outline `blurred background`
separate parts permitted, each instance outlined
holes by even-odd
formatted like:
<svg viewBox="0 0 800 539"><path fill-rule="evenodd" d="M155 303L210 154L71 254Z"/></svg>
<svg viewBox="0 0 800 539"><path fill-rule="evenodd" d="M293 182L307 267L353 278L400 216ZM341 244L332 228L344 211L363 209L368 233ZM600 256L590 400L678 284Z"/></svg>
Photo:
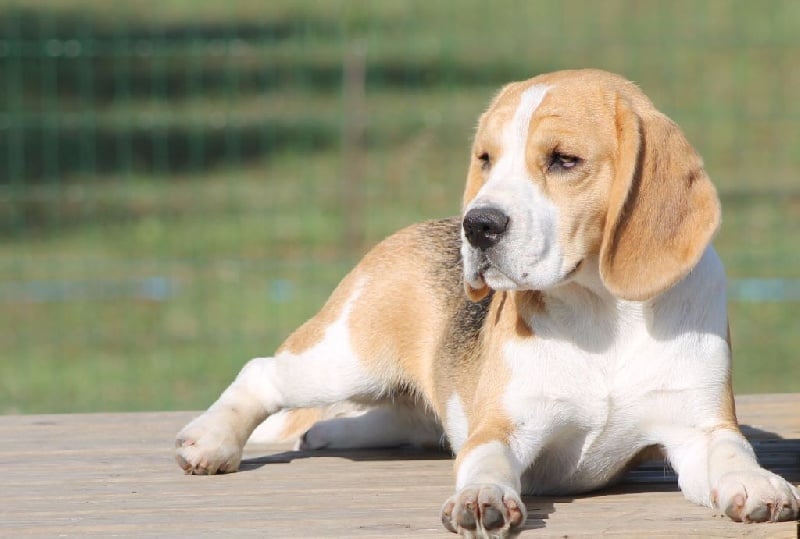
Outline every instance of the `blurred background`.
<svg viewBox="0 0 800 539"><path fill-rule="evenodd" d="M288 333L318 309L338 281L371 244L405 224L457 214L475 120L502 83L557 69L592 66L615 71L637 82L661 109L676 120L702 155L723 199L724 225L715 242L728 268L737 392L800 392L800 2L587 0L549 2L456 0L352 1L70 0L0 0L0 413L194 409L208 406L250 357L269 355Z"/></svg>

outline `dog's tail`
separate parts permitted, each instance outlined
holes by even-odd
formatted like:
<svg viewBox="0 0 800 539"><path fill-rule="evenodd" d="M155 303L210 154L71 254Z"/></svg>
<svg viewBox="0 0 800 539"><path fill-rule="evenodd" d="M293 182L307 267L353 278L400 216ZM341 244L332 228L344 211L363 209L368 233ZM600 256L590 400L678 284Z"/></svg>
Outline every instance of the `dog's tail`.
<svg viewBox="0 0 800 539"><path fill-rule="evenodd" d="M350 417L362 414L365 410L357 405L348 402L344 402L326 407L286 409L270 416L254 430L248 441L252 443L272 443L297 441L317 422L339 417Z"/></svg>

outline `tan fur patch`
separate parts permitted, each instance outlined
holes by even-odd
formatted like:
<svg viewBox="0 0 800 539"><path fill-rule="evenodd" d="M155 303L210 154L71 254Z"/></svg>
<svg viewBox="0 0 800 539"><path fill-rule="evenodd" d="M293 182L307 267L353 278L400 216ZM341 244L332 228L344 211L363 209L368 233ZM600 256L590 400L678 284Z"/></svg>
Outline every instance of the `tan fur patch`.
<svg viewBox="0 0 800 539"><path fill-rule="evenodd" d="M473 288L468 284L464 282L464 287L466 296L473 302L477 302L482 300L488 296L491 290L485 283L482 287L477 289Z"/></svg>
<svg viewBox="0 0 800 539"><path fill-rule="evenodd" d="M409 256L418 249L413 234L398 234L382 244L366 257L360 267L367 274L381 275L380 286L370 286L357 302L349 323L353 344L359 358L372 369L380 371L396 384L417 386L426 396L432 393L430 362L434 355L436 336L441 332L444 316L430 300L427 289L421 285L426 279L425 268L418 257Z"/></svg>
<svg viewBox="0 0 800 539"><path fill-rule="evenodd" d="M322 340L328 327L340 317L345 303L355 290L356 274L359 270L358 267L344 278L318 313L303 324L286 339L278 349L276 353L287 352L294 354L299 354L314 346Z"/></svg>
<svg viewBox="0 0 800 539"><path fill-rule="evenodd" d="M315 423L326 418L325 410L322 408L301 408L288 411L286 417L285 422L278 436L280 441L297 439L310 429Z"/></svg>
<svg viewBox="0 0 800 539"><path fill-rule="evenodd" d="M720 408L722 419L722 428L730 428L734 430L739 430L736 414L732 377L732 371L729 367L727 374L727 378ZM732 363L732 351L730 329L729 325L727 329L726 340L728 347L729 359Z"/></svg>
<svg viewBox="0 0 800 539"><path fill-rule="evenodd" d="M518 338L533 338L534 333L528 322L533 314L544 310L544 305L540 291L521 291L509 292L505 291L499 293L492 305L488 319L497 329L495 331L501 332L508 328L515 328L509 337L514 336Z"/></svg>
<svg viewBox="0 0 800 539"><path fill-rule="evenodd" d="M370 372L389 387L420 397L430 405L434 405L435 388L433 367L446 326L454 313L455 303L463 297L459 259L459 220L451 220L423 223L406 228L385 240L364 257L358 268L359 274L363 276L360 293L348 322L352 345L359 359Z"/></svg>
<svg viewBox="0 0 800 539"><path fill-rule="evenodd" d="M515 291L495 293L486 320L482 342L482 366L474 394L480 395L479 399L470 396L468 409L469 434L466 442L459 452L455 465L458 467L465 456L474 448L491 441L508 442L515 428L504 407L503 397L511 375L503 359L503 350L505 343L514 338L530 339L535 338L533 330L528 324L534 312L540 312L545 308L540 293L536 291Z"/></svg>

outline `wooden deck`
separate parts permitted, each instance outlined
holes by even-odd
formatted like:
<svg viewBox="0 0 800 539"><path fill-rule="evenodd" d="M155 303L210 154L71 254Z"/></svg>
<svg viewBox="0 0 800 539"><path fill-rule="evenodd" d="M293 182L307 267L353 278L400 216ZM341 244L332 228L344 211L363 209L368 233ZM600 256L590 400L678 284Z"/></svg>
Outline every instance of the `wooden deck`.
<svg viewBox="0 0 800 539"><path fill-rule="evenodd" d="M248 446L240 473L208 477L183 475L172 458L173 435L196 413L138 413L116 414L0 416L0 537L242 537L451 537L439 524L439 507L452 490L452 461L447 455L396 451L333 453L291 453L286 446ZM733 523L709 509L696 506L682 499L672 475L660 463L637 470L624 485L597 494L573 498L526 498L529 515L522 537L634 536L733 537L797 537L798 523L747 525ZM737 399L739 417L756 446L762 463L796 482L800 481L800 394L747 396Z"/></svg>

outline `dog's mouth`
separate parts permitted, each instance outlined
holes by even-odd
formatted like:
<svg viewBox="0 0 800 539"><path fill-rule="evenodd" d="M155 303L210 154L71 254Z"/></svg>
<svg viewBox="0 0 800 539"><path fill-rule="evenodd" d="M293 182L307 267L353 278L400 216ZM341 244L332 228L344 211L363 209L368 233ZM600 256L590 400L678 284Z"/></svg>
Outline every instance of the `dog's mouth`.
<svg viewBox="0 0 800 539"><path fill-rule="evenodd" d="M478 289L485 286L495 289L500 282L504 282L503 289L512 288L523 288L518 279L513 278L500 268L498 264L492 261L488 253L481 252L480 257L472 274L472 278L467 281L473 288ZM527 274L523 274L521 278L527 277ZM509 288L509 284L514 285Z"/></svg>
<svg viewBox="0 0 800 539"><path fill-rule="evenodd" d="M467 285L471 288L475 290L479 290L487 286L485 279L485 273L487 266L483 266L477 268L473 271L465 274L464 278Z"/></svg>
<svg viewBox="0 0 800 539"><path fill-rule="evenodd" d="M526 271L515 277L513 277L499 267L497 263L493 262L490 257L486 252L481 252L474 269L469 275L465 276L467 284L472 288L477 290L487 286L495 290L500 282L504 283L500 288L506 289L510 288L523 290L532 289L528 283L530 273ZM572 279L576 275L583 265L584 260L582 259L577 262L557 280L557 284L563 284Z"/></svg>
<svg viewBox="0 0 800 539"><path fill-rule="evenodd" d="M479 290L488 286L486 282L486 273L492 266L485 253L481 251L473 251L473 254L478 254L478 257L469 257L465 260L464 271L464 276L465 284L474 290Z"/></svg>

